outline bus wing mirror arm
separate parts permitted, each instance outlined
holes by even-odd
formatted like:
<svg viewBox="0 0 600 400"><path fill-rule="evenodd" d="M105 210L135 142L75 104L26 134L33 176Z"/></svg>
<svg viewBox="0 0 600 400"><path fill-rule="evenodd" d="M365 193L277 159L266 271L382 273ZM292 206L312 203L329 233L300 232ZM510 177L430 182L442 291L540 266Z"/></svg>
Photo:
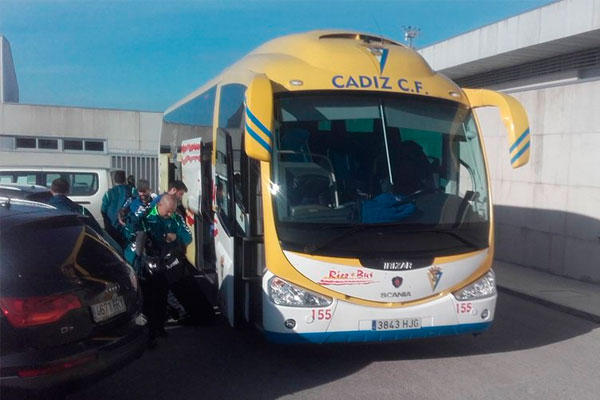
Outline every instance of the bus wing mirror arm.
<svg viewBox="0 0 600 400"><path fill-rule="evenodd" d="M463 89L464 92L472 108L486 107L490 106L499 108L502 121L506 127L509 145L511 164L512 168L518 168L528 163L530 155L530 133L528 120L526 112L521 103L512 96L486 89Z"/></svg>
<svg viewBox="0 0 600 400"><path fill-rule="evenodd" d="M246 90L245 105L245 130L244 145L247 156L257 160L269 162L271 159L273 136L274 117L273 112L273 92L271 82L265 74L258 74L253 79Z"/></svg>

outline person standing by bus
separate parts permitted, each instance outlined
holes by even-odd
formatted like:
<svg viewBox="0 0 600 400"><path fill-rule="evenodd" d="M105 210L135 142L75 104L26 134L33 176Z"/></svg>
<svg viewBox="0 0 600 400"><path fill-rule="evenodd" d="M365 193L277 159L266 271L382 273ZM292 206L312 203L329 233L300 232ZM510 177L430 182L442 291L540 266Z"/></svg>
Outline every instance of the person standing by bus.
<svg viewBox="0 0 600 400"><path fill-rule="evenodd" d="M149 182L144 179L138 180L134 197L130 197L125 203L121 209L118 216L120 225L124 226L123 233L128 243L133 240L135 240L135 235L139 224L139 220L148 212L152 205L152 193Z"/></svg>
<svg viewBox="0 0 600 400"><path fill-rule="evenodd" d="M116 250L119 254L123 254L122 247L112 239L112 237L104 230L101 227L90 211L86 208L72 201L68 196L70 189L70 184L65 178L57 178L51 182L50 192L54 195L48 200L48 204L60 210L71 212L83 215L86 217L84 220L86 224L93 229Z"/></svg>
<svg viewBox="0 0 600 400"><path fill-rule="evenodd" d="M135 197L137 194L137 190L135 176L133 175L129 175L126 180L129 187L129 188L131 195Z"/></svg>
<svg viewBox="0 0 600 400"><path fill-rule="evenodd" d="M119 170L114 173L113 179L116 184L117 185L107 191L102 200L101 212L104 220L105 229L111 236L118 243L124 248L126 245L126 240L123 233L124 226L119 221L119 212L128 199L131 197L131 191L126 181L125 171Z"/></svg>
<svg viewBox="0 0 600 400"><path fill-rule="evenodd" d="M88 225L99 232L100 234L102 230L100 226L89 210L82 206L74 202L67 197L70 190L70 184L65 178L57 178L52 181L50 189L53 197L48 200L48 204L60 210L67 211L83 215L87 217Z"/></svg>
<svg viewBox="0 0 600 400"><path fill-rule="evenodd" d="M176 199L179 207L181 205L182 199L184 194L187 193L188 189L184 182L178 180L174 180L169 183L167 192L160 195L156 196L152 202L152 205L156 205L164 194L168 194L173 195ZM181 216L184 217L185 213ZM177 210L180 211L182 210Z"/></svg>
<svg viewBox="0 0 600 400"><path fill-rule="evenodd" d="M164 194L158 203L149 210L139 221L139 231L147 234L147 241L140 245L145 246L144 251L146 256L152 254L162 258L168 253L182 246L187 246L192 240L191 232L187 226L176 213L177 201L174 195ZM157 273L149 275L139 271L142 276L140 280L144 299L144 313L147 317L150 331L150 347L154 346L156 336L167 336L164 326L166 319L166 313L169 285L165 273ZM135 264L135 245L132 243L126 252L126 257L131 264Z"/></svg>

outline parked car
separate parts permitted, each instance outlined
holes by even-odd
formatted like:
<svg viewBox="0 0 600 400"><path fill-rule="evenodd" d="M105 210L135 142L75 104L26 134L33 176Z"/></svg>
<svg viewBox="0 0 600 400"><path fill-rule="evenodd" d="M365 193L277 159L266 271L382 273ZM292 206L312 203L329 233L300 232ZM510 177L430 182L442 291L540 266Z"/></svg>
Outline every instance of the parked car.
<svg viewBox="0 0 600 400"><path fill-rule="evenodd" d="M4 184L0 182L0 197L5 197L13 199L22 199L46 203L52 196L50 190L44 186L27 184L9 183Z"/></svg>
<svg viewBox="0 0 600 400"><path fill-rule="evenodd" d="M96 232L84 224L81 217L75 214L62 212L44 204L20 200L0 198L0 387L2 398L7 394L21 398L39 391L58 388L63 389L114 370L142 355L147 343L146 321L141 313L142 297L134 271Z"/></svg>
<svg viewBox="0 0 600 400"><path fill-rule="evenodd" d="M71 189L68 197L75 202L88 208L96 220L103 226L103 219L101 213L102 198L108 189L110 189L113 185L112 175L116 170L105 168L61 167L54 167L2 166L0 169L0 184L15 183L34 185L40 185L49 188L54 179L61 177L69 181Z"/></svg>

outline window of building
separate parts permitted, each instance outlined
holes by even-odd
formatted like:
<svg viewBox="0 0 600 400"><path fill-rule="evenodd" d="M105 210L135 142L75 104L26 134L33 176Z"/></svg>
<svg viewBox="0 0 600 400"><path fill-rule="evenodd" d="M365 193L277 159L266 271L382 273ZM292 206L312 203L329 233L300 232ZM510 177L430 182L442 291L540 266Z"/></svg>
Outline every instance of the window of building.
<svg viewBox="0 0 600 400"><path fill-rule="evenodd" d="M58 150L58 139L38 139L38 148L41 149Z"/></svg>
<svg viewBox="0 0 600 400"><path fill-rule="evenodd" d="M10 150L32 150L36 149L44 151L50 150L59 151L73 151L96 152L105 152L105 140L68 139L64 138L32 137L18 137L6 136L12 141L14 138L14 147L10 146Z"/></svg>
<svg viewBox="0 0 600 400"><path fill-rule="evenodd" d="M16 138L15 141L15 147L18 149L34 149L37 147L35 138Z"/></svg>
<svg viewBox="0 0 600 400"><path fill-rule="evenodd" d="M103 152L104 150L104 142L102 141L94 141L86 140L85 143L85 151L98 151Z"/></svg>
<svg viewBox="0 0 600 400"><path fill-rule="evenodd" d="M63 150L76 151L82 151L83 149L83 140L72 140L64 139L63 142Z"/></svg>

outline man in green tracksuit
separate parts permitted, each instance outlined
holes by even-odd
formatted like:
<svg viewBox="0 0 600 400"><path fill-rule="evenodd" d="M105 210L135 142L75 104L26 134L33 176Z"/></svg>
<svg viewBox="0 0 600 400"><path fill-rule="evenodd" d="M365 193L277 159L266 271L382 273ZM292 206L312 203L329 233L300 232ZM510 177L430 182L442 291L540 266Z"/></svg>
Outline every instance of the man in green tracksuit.
<svg viewBox="0 0 600 400"><path fill-rule="evenodd" d="M127 244L123 233L124 226L119 222L119 212L125 203L131 195L131 191L126 181L125 171L119 170L114 173L113 179L116 185L107 191L103 197L102 202L101 211L104 222L104 228L113 238L118 243L124 248Z"/></svg>
<svg viewBox="0 0 600 400"><path fill-rule="evenodd" d="M177 201L173 195L165 194L153 208L137 222L138 226L130 229L146 232L150 243L149 248L145 248L146 252L151 252L162 257L171 250L188 245L192 240L191 232L181 217L176 213ZM169 286L165 277L161 275L147 276L140 279L144 301L144 313L148 319L148 323L150 331L150 344L153 345L156 336L167 336L163 326L166 319L166 309ZM136 258L136 243L130 243L125 252L126 259L139 271L140 264Z"/></svg>

